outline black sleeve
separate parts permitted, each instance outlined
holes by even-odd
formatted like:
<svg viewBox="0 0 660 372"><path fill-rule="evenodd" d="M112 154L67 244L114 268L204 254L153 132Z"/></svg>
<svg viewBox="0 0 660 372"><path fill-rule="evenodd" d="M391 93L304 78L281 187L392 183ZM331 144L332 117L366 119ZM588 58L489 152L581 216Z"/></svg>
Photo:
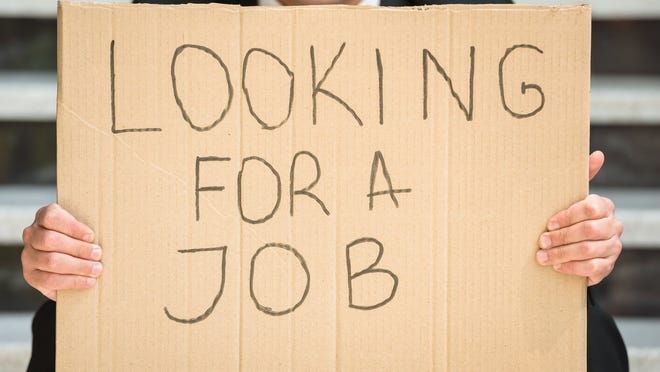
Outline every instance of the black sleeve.
<svg viewBox="0 0 660 372"><path fill-rule="evenodd" d="M629 369L627 351L625 345L617 327L610 315L601 309L592 297L590 290L588 288L587 309L587 368L588 372L628 372Z"/></svg>
<svg viewBox="0 0 660 372"><path fill-rule="evenodd" d="M49 300L42 305L35 314L32 324L32 355L28 366L27 371L44 372L55 371L55 307L55 302Z"/></svg>

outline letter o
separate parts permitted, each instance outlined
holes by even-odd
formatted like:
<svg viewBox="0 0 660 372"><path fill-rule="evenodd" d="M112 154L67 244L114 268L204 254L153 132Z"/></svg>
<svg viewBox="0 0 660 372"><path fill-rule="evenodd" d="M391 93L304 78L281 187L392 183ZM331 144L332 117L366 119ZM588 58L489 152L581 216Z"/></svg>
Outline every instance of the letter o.
<svg viewBox="0 0 660 372"><path fill-rule="evenodd" d="M266 50L259 48L251 48L246 54L243 61L242 87L248 108L250 113L265 130L272 130L281 127L289 118L291 114L294 95L294 73L278 56ZM271 126L258 116L253 107L248 88L247 89L246 80L249 57L255 52L259 52L275 60L285 71L289 78L289 94L288 109L286 117L278 124Z"/></svg>
<svg viewBox="0 0 660 372"><path fill-rule="evenodd" d="M256 251L251 260L250 273L250 295L257 309L267 314L274 316L281 316L295 311L304 301L309 293L310 283L310 272L304 259L300 253L292 247L286 244L274 243L270 243L263 246ZM278 311L262 304L258 301L255 295L253 286L254 280L255 262L260 253L269 248L278 248L292 253L298 260L306 275L306 284L304 292L298 302L291 307L283 310Z"/></svg>
<svg viewBox="0 0 660 372"><path fill-rule="evenodd" d="M257 156L251 156L243 159L237 179L237 185L238 197L237 197L239 213L243 221L253 224L257 224L265 222L273 217L279 206L281 201L281 180L278 172L275 170L273 166L264 159ZM276 202L270 213L263 217L258 219L253 219L246 217L243 208L243 200L242 181L245 164L249 161L258 161L267 167L275 177L277 184L277 197Z"/></svg>
<svg viewBox="0 0 660 372"><path fill-rule="evenodd" d="M230 108L233 96L233 89L228 68L220 57L214 51L207 47L193 44L185 44L176 48L171 63L171 75L173 91L175 100L180 110L185 121L196 131L207 131L213 128L223 120ZM214 122L207 126L198 126L194 124L185 109L182 101L179 95L177 87L175 69L176 63L179 55L187 48L191 48L199 50L209 55L218 62L218 63L224 71L227 84L227 102L221 114Z"/></svg>

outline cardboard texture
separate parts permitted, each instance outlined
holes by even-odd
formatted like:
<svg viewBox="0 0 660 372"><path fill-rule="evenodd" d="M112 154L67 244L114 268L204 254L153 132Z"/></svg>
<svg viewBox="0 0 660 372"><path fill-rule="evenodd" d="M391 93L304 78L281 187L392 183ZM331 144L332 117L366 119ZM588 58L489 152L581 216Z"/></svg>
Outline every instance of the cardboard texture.
<svg viewBox="0 0 660 372"><path fill-rule="evenodd" d="M584 371L586 367L586 280L559 274L534 262L538 239L549 216L587 195L589 113L590 7L448 6L413 8L325 7L268 8L209 5L176 6L64 4L59 6L58 202L95 230L98 243L104 248L104 273L95 289L59 293L57 313L57 367L66 371L187 370L287 370Z"/></svg>

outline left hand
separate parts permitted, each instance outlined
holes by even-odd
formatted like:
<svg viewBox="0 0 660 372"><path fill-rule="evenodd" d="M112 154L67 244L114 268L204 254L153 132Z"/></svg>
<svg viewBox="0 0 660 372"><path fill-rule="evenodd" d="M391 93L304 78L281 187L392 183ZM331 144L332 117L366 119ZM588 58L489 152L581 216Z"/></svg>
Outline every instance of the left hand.
<svg viewBox="0 0 660 372"><path fill-rule="evenodd" d="M623 231L623 224L614 216L615 206L610 199L598 195L592 194L586 198L557 213L548 220L547 227L548 232L543 233L539 238L539 250L536 255L537 261L544 266L553 266L556 271L563 273L587 277L589 286L599 283L613 270L616 261L622 250L622 244L620 238ZM597 151L589 156L589 180L593 179L604 163L604 153Z"/></svg>

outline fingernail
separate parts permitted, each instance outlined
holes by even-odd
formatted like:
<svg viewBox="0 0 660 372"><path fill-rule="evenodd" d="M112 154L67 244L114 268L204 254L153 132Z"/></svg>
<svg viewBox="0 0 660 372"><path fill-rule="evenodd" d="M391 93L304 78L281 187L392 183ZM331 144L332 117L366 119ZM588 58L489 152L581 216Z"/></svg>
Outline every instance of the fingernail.
<svg viewBox="0 0 660 372"><path fill-rule="evenodd" d="M548 234L542 234L540 240L540 247L544 249L549 248L550 248L551 244L551 240Z"/></svg>
<svg viewBox="0 0 660 372"><path fill-rule="evenodd" d="M540 264L546 264L548 260L548 254L544 251L538 251L537 254L537 259Z"/></svg>
<svg viewBox="0 0 660 372"><path fill-rule="evenodd" d="M552 231L558 229L559 227L559 225L556 220L552 220L548 222L548 230Z"/></svg>
<svg viewBox="0 0 660 372"><path fill-rule="evenodd" d="M86 281L87 286L91 287L92 286L96 283L96 279L94 278L88 277L87 276Z"/></svg>
<svg viewBox="0 0 660 372"><path fill-rule="evenodd" d="M99 275L102 270L102 264L97 262L93 264L92 271L92 275L97 276Z"/></svg>
<svg viewBox="0 0 660 372"><path fill-rule="evenodd" d="M561 264L556 264L552 267L556 270L559 270L561 268Z"/></svg>
<svg viewBox="0 0 660 372"><path fill-rule="evenodd" d="M90 258L94 260L98 260L100 259L102 255L102 251L100 247L98 246L93 246L90 256L92 257Z"/></svg>

